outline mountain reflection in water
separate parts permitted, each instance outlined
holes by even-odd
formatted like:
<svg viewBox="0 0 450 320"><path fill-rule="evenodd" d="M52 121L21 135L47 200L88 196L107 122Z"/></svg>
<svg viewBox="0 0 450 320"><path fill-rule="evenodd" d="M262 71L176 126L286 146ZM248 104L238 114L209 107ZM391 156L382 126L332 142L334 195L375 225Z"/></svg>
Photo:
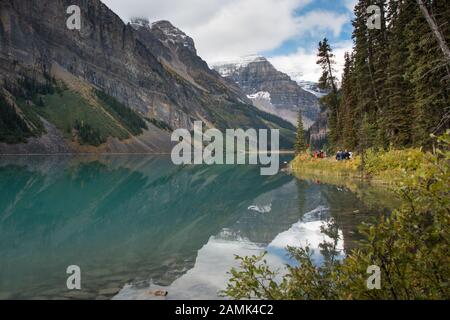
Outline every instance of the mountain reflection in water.
<svg viewBox="0 0 450 320"><path fill-rule="evenodd" d="M366 205L353 193L345 189L300 180L283 173L271 177L261 176L258 166L174 166L167 156L117 156L85 157L44 156L40 157L0 157L0 299L58 299L69 298L92 299L98 298L135 299L150 298L149 291L161 288L169 291L168 299L204 299L219 298L218 291L225 288L230 268L236 266L235 255L246 256L268 251L268 261L273 267L282 269L286 263L293 263L286 254L285 247L308 244L317 252L315 258L320 261L318 245L323 239L320 228L323 222L332 217L337 222L343 236L340 247L350 248L356 238L356 225L376 215L380 211ZM82 271L82 291L68 291L66 285L68 265L79 265ZM271 208L262 213L248 208Z"/></svg>

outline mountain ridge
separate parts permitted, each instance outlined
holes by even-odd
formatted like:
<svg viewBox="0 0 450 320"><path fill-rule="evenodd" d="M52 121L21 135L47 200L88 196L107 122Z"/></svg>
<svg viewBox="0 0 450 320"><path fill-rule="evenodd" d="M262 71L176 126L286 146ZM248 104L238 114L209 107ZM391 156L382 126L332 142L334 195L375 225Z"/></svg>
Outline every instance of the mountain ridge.
<svg viewBox="0 0 450 320"><path fill-rule="evenodd" d="M218 73L232 82L237 84L247 95L252 100L254 105L263 111L278 115L296 126L298 116L298 112L302 111L304 125L307 129L317 120L320 112L320 105L318 97L309 91L305 90L287 74L276 69L265 56L251 55L239 59L215 63L211 65Z"/></svg>
<svg viewBox="0 0 450 320"><path fill-rule="evenodd" d="M282 119L258 110L237 86L228 82L214 71L197 55L194 41L168 21L161 21L148 25L125 23L100 0L29 0L5 0L0 3L0 80L1 86L0 95L7 97L8 107L20 118L24 132L15 129L0 133L0 153L7 153L17 148L1 138L3 136L22 135L20 150L27 150L26 141L31 136L38 140L47 130L34 130L31 119L41 128L43 121L51 123L64 137L65 144L60 151L81 152L169 152L171 148L169 129L181 128L192 129L194 121L201 120L208 126L221 129L232 128L282 129L281 146L286 149L290 148L294 140L294 127ZM126 135L121 128L123 119L109 115L110 107L99 101L95 91L100 91L114 99L109 102L121 110L121 105L132 109L135 114L147 123L141 136ZM78 5L81 9L82 27L80 31L66 29L66 9L71 5ZM63 119L57 106L51 103L64 103L68 101L55 98L56 93L82 101L66 111L67 119ZM86 139L101 143L101 148L79 144L80 131L86 132ZM40 152L53 152L54 148L43 143ZM76 121L80 122L82 128L76 128ZM96 113L92 119L92 108Z"/></svg>

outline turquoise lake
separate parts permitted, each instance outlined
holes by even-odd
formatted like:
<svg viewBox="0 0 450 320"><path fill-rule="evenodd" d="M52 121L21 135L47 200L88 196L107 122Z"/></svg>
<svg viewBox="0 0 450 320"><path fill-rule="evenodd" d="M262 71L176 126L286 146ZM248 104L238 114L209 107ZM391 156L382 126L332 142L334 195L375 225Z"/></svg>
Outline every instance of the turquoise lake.
<svg viewBox="0 0 450 320"><path fill-rule="evenodd" d="M299 179L282 172L275 176L261 176L259 166L174 166L168 156L110 156L88 157L52 156L0 157L0 299L153 299L152 292L159 289L168 290L167 299L222 299L218 292L225 288L228 277L227 272L236 265L235 255L246 256L268 251L268 262L275 268L282 270L287 263L293 263L284 250L288 246L311 245L320 264L319 243L325 239L319 227L329 219L334 219L341 231L340 249L352 248L357 238L357 227L361 222L372 220L385 209L368 204L355 193L345 188ZM81 267L81 291L69 291L66 285L67 275L66 270L71 264Z"/></svg>

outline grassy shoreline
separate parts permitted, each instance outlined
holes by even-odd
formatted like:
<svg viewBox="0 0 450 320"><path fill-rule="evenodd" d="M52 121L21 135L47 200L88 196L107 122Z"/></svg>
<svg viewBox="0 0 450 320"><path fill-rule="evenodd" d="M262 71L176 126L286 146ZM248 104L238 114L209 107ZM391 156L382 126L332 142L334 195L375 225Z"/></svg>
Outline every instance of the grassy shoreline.
<svg viewBox="0 0 450 320"><path fill-rule="evenodd" d="M450 129L442 136L437 138L437 147L431 153L416 149L394 150L384 152L370 152L365 156L363 178L369 181L375 177L390 182L385 178L390 177L392 181L398 181L397 190L402 202L400 207L387 216L382 215L376 222L360 225L363 238L358 247L347 252L343 260L336 259L338 253L336 249L339 238L339 227L332 221L323 227L322 231L333 240L323 242L320 247L325 262L318 266L313 259L310 247L289 247L290 255L298 262L297 266L288 267L288 273L282 277L282 281L277 281L278 271L271 270L267 264L264 255L248 257L238 257L240 267L231 270L232 277L224 293L229 297L236 299L304 300L447 300L450 296L448 281L450 276L448 244L450 240L450 200L448 187L450 183ZM358 158L354 162L338 163L329 159L321 161L312 160L306 155L299 155L291 164L294 174L304 174L311 168L322 172L322 177L333 177L354 174ZM368 274L373 267L378 268L381 281L378 290L371 290L368 286Z"/></svg>
<svg viewBox="0 0 450 320"><path fill-rule="evenodd" d="M295 175L309 179L316 179L332 183L348 180L360 180L374 185L383 186L394 186L406 175L410 175L414 174L424 160L425 154L421 149L405 149L403 150L397 150L381 151L377 152L370 150L364 155L364 162L360 155L356 155L353 160L342 161L338 161L332 158L320 159L315 159L308 154L300 154L291 162L290 166L291 170Z"/></svg>

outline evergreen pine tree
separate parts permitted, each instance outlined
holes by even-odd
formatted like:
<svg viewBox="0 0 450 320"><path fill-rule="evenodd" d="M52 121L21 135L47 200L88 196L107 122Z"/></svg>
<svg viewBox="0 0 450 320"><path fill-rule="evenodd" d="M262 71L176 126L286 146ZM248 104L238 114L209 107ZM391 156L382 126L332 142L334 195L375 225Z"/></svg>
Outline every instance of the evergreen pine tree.
<svg viewBox="0 0 450 320"><path fill-rule="evenodd" d="M355 43L354 50L354 81L357 101L354 107L355 114L358 130L361 125L364 114L368 121L375 127L378 123L378 118L380 111L380 104L379 99L380 93L378 92L375 80L375 61L374 54L377 42L375 40L380 33L376 30L369 30L367 23L368 19L367 8L373 3L368 0L360 0L355 7L355 18L353 22L354 29L353 34L353 39ZM367 143L373 147L374 140L372 139Z"/></svg>
<svg viewBox="0 0 450 320"><path fill-rule="evenodd" d="M342 80L342 87L341 89L342 95L340 107L340 112L341 118L340 122L342 125L342 139L339 143L347 149L351 150L355 150L357 143L356 129L355 122L356 118L355 111L355 107L357 100L355 96L355 91L352 89L356 86L353 80L353 57L351 57L349 53L345 53L345 62L343 75Z"/></svg>
<svg viewBox="0 0 450 320"><path fill-rule="evenodd" d="M304 132L302 116L300 111L298 115L297 132L296 136L295 149L295 154L297 155L302 153L306 151L307 149L307 145L305 139L305 132Z"/></svg>
<svg viewBox="0 0 450 320"><path fill-rule="evenodd" d="M409 67L409 72L408 76L413 87L413 91L412 95L413 101L413 141L416 146L431 146L430 133L440 134L450 127L450 67L433 32L420 9L418 5L415 4L410 21L406 29L405 41L408 47L409 51L408 63ZM436 21L444 36L445 43L450 43L450 27L448 21L450 21L450 9L447 0L438 0L434 1L423 1L432 17Z"/></svg>
<svg viewBox="0 0 450 320"><path fill-rule="evenodd" d="M341 89L337 88L334 68L334 56L327 38L320 42L317 62L322 68L322 75L319 81L319 86L332 92L320 100L328 112L328 141L332 148L338 147L352 149L357 148L364 152L369 148L386 148L391 145L397 148L407 147L411 145L430 147L430 133L441 134L450 127L450 64L447 58L446 49L450 41L450 7L447 0L359 0L355 7L355 13L353 37L354 43L353 53L345 55L345 64ZM367 11L368 7L375 4L380 8L381 29L370 29L367 24L370 15Z"/></svg>
<svg viewBox="0 0 450 320"><path fill-rule="evenodd" d="M398 148L411 145L411 129L412 125L411 116L412 108L411 93L411 85L409 80L406 76L408 55L408 49L404 41L408 22L411 17L410 13L412 9L407 8L407 1L403 0L390 1L389 10L390 25L389 36L389 55L387 71L387 77L384 91L386 98L386 104L382 119L383 123L382 125L385 136L391 145Z"/></svg>
<svg viewBox="0 0 450 320"><path fill-rule="evenodd" d="M319 81L319 88L330 91L330 94L324 97L321 102L329 110L328 115L329 139L331 145L335 147L338 141L340 140L339 131L340 124L338 123L339 115L339 100L334 68L335 63L333 51L326 37L324 40L319 42L317 63L322 69L322 75Z"/></svg>
<svg viewBox="0 0 450 320"><path fill-rule="evenodd" d="M380 29L373 29L369 30L370 44L370 54L369 59L371 63L371 67L372 75L371 80L373 87L373 94L375 99L376 113L376 133L374 139L374 147L383 149L387 148L389 144L384 125L383 117L387 104L386 84L387 78L387 62L389 58L389 54L388 25L387 21L388 17L387 12L387 0L374 0L371 2L380 8Z"/></svg>

